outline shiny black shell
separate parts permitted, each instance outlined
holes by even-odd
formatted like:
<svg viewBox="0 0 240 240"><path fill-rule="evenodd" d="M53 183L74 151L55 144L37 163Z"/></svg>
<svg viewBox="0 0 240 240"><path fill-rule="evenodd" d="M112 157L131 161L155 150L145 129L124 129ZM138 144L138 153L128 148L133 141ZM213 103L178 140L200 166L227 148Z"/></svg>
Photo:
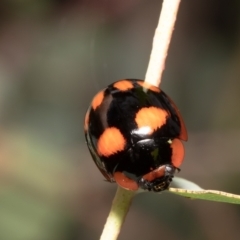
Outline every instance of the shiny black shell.
<svg viewBox="0 0 240 240"><path fill-rule="evenodd" d="M112 182L116 181L115 173L121 173L127 180L136 182L137 186L146 189L155 191L153 187L162 186L159 191L166 189L173 177L175 170L179 168L182 160L175 164L173 160L173 148L171 148L172 140L176 139L187 140L187 132L181 116L176 106L173 102L163 91L156 87L137 79L124 79L111 84L105 89L99 92L94 98L86 114L84 126L86 141L93 159L99 169L108 181ZM162 166L166 166L164 176L159 177L151 177L151 181L142 177ZM129 190L137 190L129 185ZM178 150L177 148L174 154L175 156ZM127 182L126 180L120 180Z"/></svg>

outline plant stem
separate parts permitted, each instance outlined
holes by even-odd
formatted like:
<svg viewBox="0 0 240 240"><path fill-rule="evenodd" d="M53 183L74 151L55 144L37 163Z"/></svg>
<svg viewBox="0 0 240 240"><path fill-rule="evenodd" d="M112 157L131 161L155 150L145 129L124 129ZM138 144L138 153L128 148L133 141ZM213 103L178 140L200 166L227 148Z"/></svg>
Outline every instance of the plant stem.
<svg viewBox="0 0 240 240"><path fill-rule="evenodd" d="M133 191L126 190L120 187L118 187L116 194L113 201L109 216L108 217L103 231L100 240L116 240L120 232L121 227L125 219L127 213L131 204L132 199L136 193Z"/></svg>
<svg viewBox="0 0 240 240"><path fill-rule="evenodd" d="M173 31L176 18L178 9L179 8L180 0L164 0L163 3L161 13L159 19L158 26L157 26L153 40L153 44L147 71L145 78L145 81L153 85L158 86L160 85L162 74L165 67L165 62L167 55L168 50Z"/></svg>
<svg viewBox="0 0 240 240"><path fill-rule="evenodd" d="M175 22L180 0L164 0L158 24L153 41L153 45L149 63L145 79L145 81L155 86L159 86L163 70L164 70L165 62ZM100 240L116 240L119 234L132 200L136 192L126 190L120 187L118 187L116 194L114 198L110 212L102 233Z"/></svg>

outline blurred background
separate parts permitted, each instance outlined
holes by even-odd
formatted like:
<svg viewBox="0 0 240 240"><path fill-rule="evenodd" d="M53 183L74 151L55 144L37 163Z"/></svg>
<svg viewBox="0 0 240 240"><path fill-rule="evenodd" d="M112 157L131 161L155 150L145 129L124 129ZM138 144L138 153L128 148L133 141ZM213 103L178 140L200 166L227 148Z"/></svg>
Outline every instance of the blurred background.
<svg viewBox="0 0 240 240"><path fill-rule="evenodd" d="M135 78L144 79L152 43L152 39L157 22L162 1L158 0L131 0L127 1L107 0L1 0L0 5L0 178L0 240L93 240L99 238L116 190L116 184L107 184L93 162L86 146L83 131L83 118L88 105L95 93L114 81L125 78ZM182 113L189 132L189 140L186 144L186 157L179 176L195 182L204 188L220 190L240 194L240 150L240 12L240 1L199 0L191 1L184 0L181 4L161 86L175 101ZM227 204L187 199L167 193L160 194L145 193L136 195L119 238L119 240L132 239L204 240L239 239L240 206Z"/></svg>

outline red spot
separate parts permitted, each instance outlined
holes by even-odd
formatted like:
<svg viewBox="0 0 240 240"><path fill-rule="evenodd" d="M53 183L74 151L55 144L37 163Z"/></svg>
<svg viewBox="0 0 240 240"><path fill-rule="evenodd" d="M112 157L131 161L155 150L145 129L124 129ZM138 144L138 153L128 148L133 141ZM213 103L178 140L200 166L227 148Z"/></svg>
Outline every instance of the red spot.
<svg viewBox="0 0 240 240"><path fill-rule="evenodd" d="M120 130L114 127L109 127L111 128L108 128L103 132L98 141L98 151L99 155L101 155L107 157L121 151L123 151L126 143L126 141L124 137L121 133Z"/></svg>
<svg viewBox="0 0 240 240"><path fill-rule="evenodd" d="M177 168L179 168L183 161L184 157L184 147L182 142L180 141L182 140L177 139L173 139L171 144L172 152L172 158L171 156L172 164Z"/></svg>
<svg viewBox="0 0 240 240"><path fill-rule="evenodd" d="M89 120L89 116L90 112L89 109L86 113L84 121L84 130L85 132L88 131Z"/></svg>
<svg viewBox="0 0 240 240"><path fill-rule="evenodd" d="M150 182L158 178L164 177L165 175L165 165L161 166L158 168L144 175L142 178Z"/></svg>
<svg viewBox="0 0 240 240"><path fill-rule="evenodd" d="M159 93L161 90L157 87L148 83L144 81L138 81L137 83L144 88L149 89L155 92Z"/></svg>
<svg viewBox="0 0 240 240"><path fill-rule="evenodd" d="M139 128L145 127L149 127L150 128L150 132L148 133L152 133L155 130L162 127L166 122L166 117L167 119L168 114L165 110L155 107L144 107L138 111L136 115L135 120Z"/></svg>
<svg viewBox="0 0 240 240"><path fill-rule="evenodd" d="M133 191L138 189L138 184L133 180L127 177L121 172L115 172L114 174L114 178L118 185L125 189L130 190L132 190Z"/></svg>
<svg viewBox="0 0 240 240"><path fill-rule="evenodd" d="M100 92L96 94L92 101L92 107L95 111L97 107L100 106L104 98L104 91L100 91Z"/></svg>
<svg viewBox="0 0 240 240"><path fill-rule="evenodd" d="M119 81L115 83L114 83L113 87L114 87L121 91L126 91L133 88L134 87L132 83L131 82L126 80L121 80L123 81Z"/></svg>

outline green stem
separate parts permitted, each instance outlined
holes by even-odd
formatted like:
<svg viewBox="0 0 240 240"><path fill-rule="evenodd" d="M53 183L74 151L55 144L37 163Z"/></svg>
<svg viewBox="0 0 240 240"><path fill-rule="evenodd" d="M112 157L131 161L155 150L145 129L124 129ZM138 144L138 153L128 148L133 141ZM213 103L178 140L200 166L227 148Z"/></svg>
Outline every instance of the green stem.
<svg viewBox="0 0 240 240"><path fill-rule="evenodd" d="M156 86L159 86L163 70L164 70L167 53L175 23L180 0L164 0L160 16L158 25L155 33L151 55L146 76L145 81ZM100 240L116 240L120 232L123 223L130 206L133 197L136 192L126 190L120 187L118 187L117 191L112 204L111 210L102 233Z"/></svg>
<svg viewBox="0 0 240 240"><path fill-rule="evenodd" d="M121 229L121 227L125 219L126 215L127 214L133 198L136 192L132 191L126 190L120 187L118 187L116 194L114 198L110 212L104 227L100 240L115 240L117 239Z"/></svg>

